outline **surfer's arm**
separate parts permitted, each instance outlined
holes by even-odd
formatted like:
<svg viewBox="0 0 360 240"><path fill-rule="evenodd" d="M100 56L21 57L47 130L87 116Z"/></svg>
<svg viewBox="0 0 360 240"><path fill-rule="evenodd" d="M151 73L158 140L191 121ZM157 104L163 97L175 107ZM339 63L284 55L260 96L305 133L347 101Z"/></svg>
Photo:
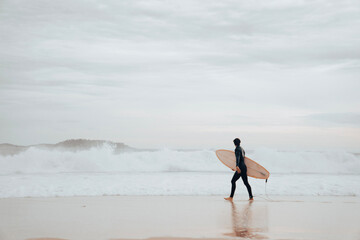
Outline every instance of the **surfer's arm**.
<svg viewBox="0 0 360 240"><path fill-rule="evenodd" d="M236 149L235 151L236 163L236 167L239 167L240 162L240 158L241 154L239 150Z"/></svg>

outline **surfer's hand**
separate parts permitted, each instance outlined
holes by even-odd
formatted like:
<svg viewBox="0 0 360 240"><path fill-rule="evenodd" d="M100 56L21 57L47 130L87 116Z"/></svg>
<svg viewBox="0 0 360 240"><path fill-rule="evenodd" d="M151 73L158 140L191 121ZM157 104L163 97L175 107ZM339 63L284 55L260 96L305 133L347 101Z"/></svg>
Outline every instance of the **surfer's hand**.
<svg viewBox="0 0 360 240"><path fill-rule="evenodd" d="M240 169L237 165L236 169L237 173L240 173Z"/></svg>

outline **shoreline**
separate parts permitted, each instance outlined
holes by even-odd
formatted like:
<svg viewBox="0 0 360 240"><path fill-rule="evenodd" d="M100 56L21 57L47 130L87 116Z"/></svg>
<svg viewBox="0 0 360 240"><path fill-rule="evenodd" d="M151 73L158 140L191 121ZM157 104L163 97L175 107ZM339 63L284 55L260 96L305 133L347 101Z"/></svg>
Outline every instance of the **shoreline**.
<svg viewBox="0 0 360 240"><path fill-rule="evenodd" d="M197 195L191 194L187 195L183 194L163 195L145 195L147 194L139 195L126 195L116 194L112 195L85 195L63 196L36 196L14 197L0 197L0 201L7 200L16 200L31 199L38 200L45 199L43 200L60 199L72 199L81 198L85 200L88 199L105 198L194 198L223 199L229 195L218 194L206 195ZM346 199L354 199L355 202L360 201L360 196L354 195L274 195L274 194L266 196L266 195L261 194L259 195L254 195L255 200L263 202L271 202L272 200L282 202L300 201L301 202L306 201L310 201L317 202L323 199L329 199L335 202L340 201ZM239 201L241 202L248 201L248 195L245 193L237 193L236 191L234 198L234 202ZM293 200L298 199L300 200Z"/></svg>
<svg viewBox="0 0 360 240"><path fill-rule="evenodd" d="M255 201L248 201L245 195L237 195L232 203L224 200L222 196L133 196L51 197L4 198L0 199L0 238L8 240L43 240L58 239L75 240L86 239L90 240L109 239L114 240L137 239L146 239L150 240L165 239L179 240L192 239L232 239L241 237L251 239L360 239L358 224L360 220L360 197L350 196L275 196L270 201L255 197Z"/></svg>
<svg viewBox="0 0 360 240"><path fill-rule="evenodd" d="M79 198L103 198L122 197L127 198L125 197L136 198L143 198L150 197L148 198L161 197L168 197L173 198L178 197L180 198L185 197L192 197L196 198L197 197L202 198L200 197L218 198L223 199L228 196L223 194L201 195L187 194L189 195L183 194L149 195L144 194L142 195L137 195L107 194L102 195L82 195L60 196L35 196L13 197L0 197L0 201L10 199L14 200L19 199L56 199ZM258 195L254 195L254 198L259 201L290 201L295 198L297 198L308 201L317 201L322 198L330 198L334 200L338 199L347 198L352 198L360 200L360 196L356 195L277 195L273 194L267 196L264 194L260 194ZM234 201L247 201L249 196L245 193L235 193Z"/></svg>

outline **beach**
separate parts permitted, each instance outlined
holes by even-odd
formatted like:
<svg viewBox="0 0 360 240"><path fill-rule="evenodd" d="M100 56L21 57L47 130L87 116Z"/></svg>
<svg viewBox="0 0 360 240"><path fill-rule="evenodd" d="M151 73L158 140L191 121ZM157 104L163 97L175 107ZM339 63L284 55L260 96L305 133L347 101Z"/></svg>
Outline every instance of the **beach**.
<svg viewBox="0 0 360 240"><path fill-rule="evenodd" d="M33 198L6 198L0 199L0 239L7 240L23 240L58 239L77 240L86 239L90 240L150 239L286 239L360 239L360 197L308 196L277 196L273 198L256 198L251 202L246 200L246 196L235 196L233 203L223 200L222 196L116 196Z"/></svg>
<svg viewBox="0 0 360 240"><path fill-rule="evenodd" d="M115 144L103 143L98 146L87 149L69 147L60 149L41 146L34 146L13 155L5 152L0 158L0 240L87 240L160 239L303 239L307 240L336 239L360 240L360 190L358 186L360 179L360 155L349 152L327 152L283 151L267 149L249 150L249 157L255 159L271 172L267 182L263 179L248 178L256 200L250 203L241 179L238 183L233 203L224 200L230 193L232 172L218 160L214 152L208 149L187 151L166 149L150 151L118 151ZM78 140L82 146L93 142Z"/></svg>
<svg viewBox="0 0 360 240"><path fill-rule="evenodd" d="M33 0L0 0L0 240L226 240L230 239L319 240L360 240L360 46L360 4L357 0L341 1L235 1L201 0L169 1L147 0L103 1L69 0L55 1ZM223 200L234 193L237 166L242 171L237 182L234 201Z"/></svg>

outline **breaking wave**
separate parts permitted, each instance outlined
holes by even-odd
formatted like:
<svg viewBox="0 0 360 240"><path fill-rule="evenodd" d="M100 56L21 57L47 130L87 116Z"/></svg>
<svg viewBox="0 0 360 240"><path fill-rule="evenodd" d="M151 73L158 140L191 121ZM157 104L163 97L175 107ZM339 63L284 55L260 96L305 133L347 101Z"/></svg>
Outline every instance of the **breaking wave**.
<svg viewBox="0 0 360 240"><path fill-rule="evenodd" d="M63 148L47 148L34 146L12 155L0 155L0 174L47 173L107 172L220 172L229 171L217 158L213 150L198 150L186 151L165 149L159 150L125 151L120 151L116 145L103 142L104 143L74 151L68 151ZM247 152L247 156L258 162L266 168L272 173L288 174L293 173L355 174L360 174L360 158L357 154L346 152L291 152L279 151L271 149L259 149Z"/></svg>

